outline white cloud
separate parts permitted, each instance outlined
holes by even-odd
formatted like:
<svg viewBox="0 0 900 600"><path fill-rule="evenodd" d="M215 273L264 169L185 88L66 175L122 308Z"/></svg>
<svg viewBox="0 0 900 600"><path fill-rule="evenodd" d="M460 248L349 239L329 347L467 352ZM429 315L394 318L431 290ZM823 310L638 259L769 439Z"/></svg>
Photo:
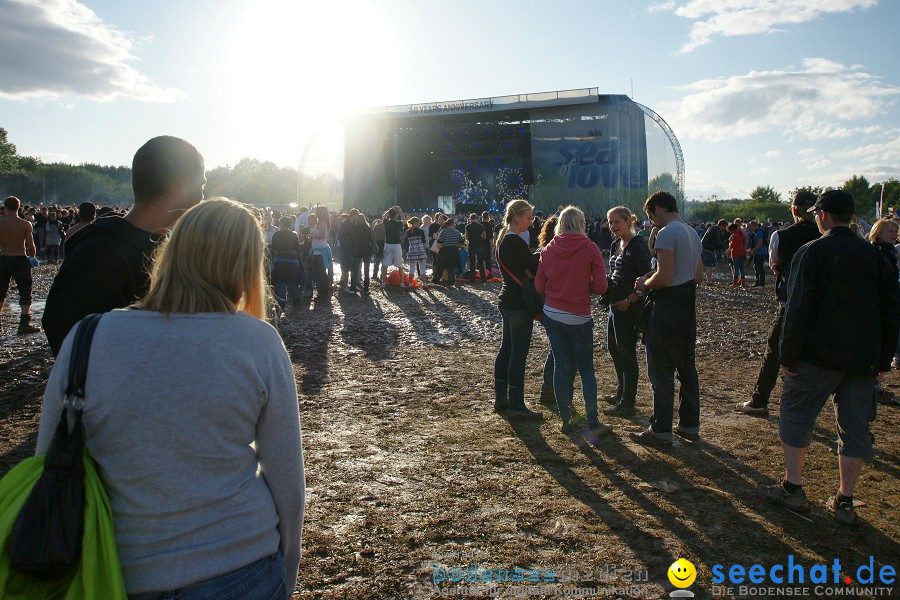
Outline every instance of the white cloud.
<svg viewBox="0 0 900 600"><path fill-rule="evenodd" d="M679 102L660 105L660 110L679 137L723 141L766 132L783 132L791 139L836 139L860 133L871 133L878 130L877 126L846 126L848 122L870 119L882 113L892 99L900 93L900 87L883 84L878 77L823 58L806 58L802 68L766 71L752 71L744 75L696 81L683 87L687 93Z"/></svg>
<svg viewBox="0 0 900 600"><path fill-rule="evenodd" d="M780 31L779 26L797 24L812 21L826 14L842 13L871 7L877 4L878 0L690 0L677 2L671 0L652 4L648 12L670 12L693 21L690 39L682 48L681 52L689 52L710 42L716 36L734 36L770 33Z"/></svg>
<svg viewBox="0 0 900 600"><path fill-rule="evenodd" d="M102 100L126 97L143 101L170 102L183 93L179 89L160 88L128 63L137 59L132 52L135 42L133 38L102 21L91 9L75 0L0 0L0 97L19 99L79 96Z"/></svg>
<svg viewBox="0 0 900 600"><path fill-rule="evenodd" d="M766 152L764 156L768 158L777 158L781 156L781 152L777 150L771 150L767 152Z"/></svg>
<svg viewBox="0 0 900 600"><path fill-rule="evenodd" d="M768 173L771 169L768 167L762 167L755 169L751 170L751 174L754 175L762 175Z"/></svg>
<svg viewBox="0 0 900 600"><path fill-rule="evenodd" d="M832 160L828 159L824 159L820 160L812 161L807 164L808 169L813 170L822 169L827 167L832 164Z"/></svg>
<svg viewBox="0 0 900 600"><path fill-rule="evenodd" d="M811 148L804 148L800 150L799 150L797 154L801 156L810 156L814 154L815 153L815 149Z"/></svg>

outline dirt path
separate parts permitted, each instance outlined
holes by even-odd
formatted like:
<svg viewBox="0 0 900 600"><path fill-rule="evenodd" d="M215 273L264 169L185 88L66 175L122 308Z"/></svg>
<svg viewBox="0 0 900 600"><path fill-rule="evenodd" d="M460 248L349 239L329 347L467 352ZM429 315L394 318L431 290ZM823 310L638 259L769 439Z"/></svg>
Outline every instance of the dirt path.
<svg viewBox="0 0 900 600"><path fill-rule="evenodd" d="M561 434L559 418L545 407L543 421L512 425L492 412L492 368L499 337L499 316L494 305L498 285L453 288L411 292L376 290L369 299L336 295L331 306L291 307L279 327L294 362L300 396L308 490L303 559L296 598L428 598L461 593L459 586L473 586L485 598L492 585L433 580L466 577L468 564L496 570L554 570L556 586L585 588L585 597L668 597L667 568L679 556L693 561L699 574L692 588L699 598L711 594L713 565L785 563L789 554L804 565L831 564L838 557L848 577L873 554L875 566L900 563L898 408L882 407L872 429L877 439L878 457L864 469L856 497L868 504L858 510L866 524L852 531L837 526L820 503L837 488L834 417L823 411L806 465L806 492L815 505L807 519L763 503L754 495L757 484L775 482L782 469L775 388L773 417L758 420L733 413L732 405L749 397L775 306L771 289L738 291L722 285L700 289L698 359L702 392L703 420L700 443L677 441L671 450L659 451L632 444L626 433L644 427L650 403L643 353L637 417L611 420L616 432L591 446L582 436ZM14 340L5 314L0 369L0 467L4 472L33 449L41 391L50 364L48 351L36 343ZM613 391L614 377L605 347L605 313L595 307L596 365L600 395ZM526 398L535 409L547 343L537 326L528 363ZM495 597L513 597L525 582L497 584ZM529 597L557 597L550 586ZM887 385L897 391L898 375L891 375Z"/></svg>

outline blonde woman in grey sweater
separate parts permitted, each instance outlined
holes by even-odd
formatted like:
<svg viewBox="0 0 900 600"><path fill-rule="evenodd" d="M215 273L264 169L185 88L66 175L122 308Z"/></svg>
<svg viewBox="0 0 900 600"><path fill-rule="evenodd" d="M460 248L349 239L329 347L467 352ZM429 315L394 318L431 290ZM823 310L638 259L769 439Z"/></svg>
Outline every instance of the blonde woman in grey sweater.
<svg viewBox="0 0 900 600"><path fill-rule="evenodd" d="M110 499L118 551L129 598L177 597L186 600L215 597L264 598L290 597L295 587L300 557L305 487L297 395L291 362L277 331L264 321L266 303L263 236L258 221L245 207L226 199L213 199L195 206L182 217L158 253L147 296L134 307L104 314L96 329L90 357L83 417L86 445L96 463ZM62 408L73 336L70 332L51 373L44 398L36 453L45 453Z"/></svg>

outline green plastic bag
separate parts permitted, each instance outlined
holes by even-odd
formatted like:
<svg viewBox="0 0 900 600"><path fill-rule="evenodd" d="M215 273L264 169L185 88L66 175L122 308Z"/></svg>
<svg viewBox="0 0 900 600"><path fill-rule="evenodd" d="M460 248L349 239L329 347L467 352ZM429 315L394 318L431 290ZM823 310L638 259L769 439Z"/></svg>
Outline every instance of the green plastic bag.
<svg viewBox="0 0 900 600"><path fill-rule="evenodd" d="M72 576L61 581L51 582L39 581L11 569L7 542L14 523L32 488L42 473L44 456L32 457L21 462L0 481L0 551L0 598L7 600L66 600L123 599L127 598L116 547L112 515L107 494L86 448L84 454L85 500L85 519L81 562Z"/></svg>

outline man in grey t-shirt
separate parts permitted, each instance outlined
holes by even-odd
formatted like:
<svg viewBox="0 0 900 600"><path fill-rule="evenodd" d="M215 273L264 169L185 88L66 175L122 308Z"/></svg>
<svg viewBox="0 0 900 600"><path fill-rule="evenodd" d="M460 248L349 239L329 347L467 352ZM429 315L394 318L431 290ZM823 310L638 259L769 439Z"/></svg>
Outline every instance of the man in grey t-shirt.
<svg viewBox="0 0 900 600"><path fill-rule="evenodd" d="M659 230L655 243L658 266L656 271L638 279L635 285L636 292L642 295L653 289L654 305L646 337L648 373L653 391L654 408L650 428L637 434L631 434L632 439L643 444L666 447L672 443L674 403L674 381L676 374L680 383L679 426L673 431L680 436L691 441L699 439L700 412L699 383L695 362L696 330L696 285L702 281L701 242L695 231L682 221L675 198L667 192L656 192L647 199L644 209L649 218Z"/></svg>

